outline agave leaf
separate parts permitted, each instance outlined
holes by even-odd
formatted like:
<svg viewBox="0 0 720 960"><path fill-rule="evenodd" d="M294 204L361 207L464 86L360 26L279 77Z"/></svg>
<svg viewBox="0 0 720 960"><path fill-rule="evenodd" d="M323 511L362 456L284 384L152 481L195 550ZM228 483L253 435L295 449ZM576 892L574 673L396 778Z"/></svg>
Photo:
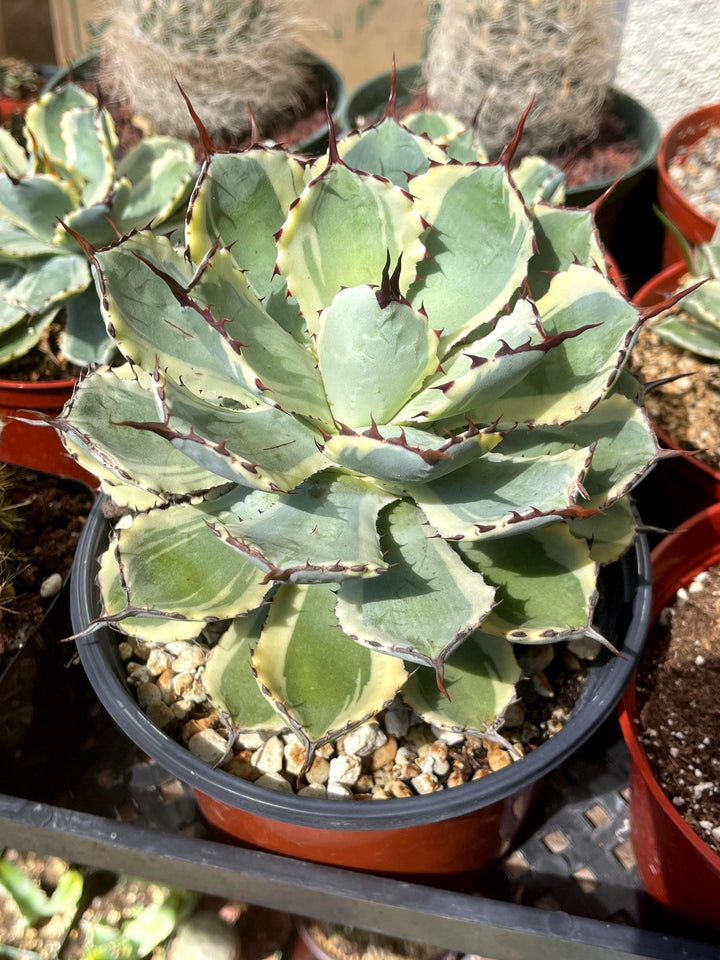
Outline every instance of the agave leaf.
<svg viewBox="0 0 720 960"><path fill-rule="evenodd" d="M251 652L256 646L268 611L268 607L262 607L246 616L232 621L212 651L207 661L203 675L203 683L216 707L229 716L239 730L278 730L288 726L273 706L272 701L263 695L253 672Z"/></svg>
<svg viewBox="0 0 720 960"><path fill-rule="evenodd" d="M672 316L658 323L653 327L653 331L659 338L680 348L713 360L720 360L720 323L695 318ZM685 309L685 301L680 305Z"/></svg>
<svg viewBox="0 0 720 960"><path fill-rule="evenodd" d="M17 263L0 263L0 302L3 306L0 315L0 334L22 317L35 317L73 297L86 288L90 282L90 274L85 258L80 255L56 256L24 260Z"/></svg>
<svg viewBox="0 0 720 960"><path fill-rule="evenodd" d="M60 878L52 895L48 896L36 882L15 863L3 857L0 861L0 883L8 891L21 913L25 924L31 926L41 919L51 917L56 914L64 914L75 910L81 897L84 883L82 874L74 870L68 870Z"/></svg>
<svg viewBox="0 0 720 960"><path fill-rule="evenodd" d="M58 249L54 244L31 235L24 230L12 224L3 221L0 214L0 256L5 262L16 259L24 259L30 257L58 254Z"/></svg>
<svg viewBox="0 0 720 960"><path fill-rule="evenodd" d="M603 508L628 492L656 460L659 452L657 442L646 414L636 403L620 394L615 394L604 399L587 414L561 427L538 427L530 432L519 430L508 435L499 451L508 455L533 457L549 453L559 453L574 446L586 447L594 443L594 453L583 482L588 499L585 505L592 508Z"/></svg>
<svg viewBox="0 0 720 960"><path fill-rule="evenodd" d="M596 590L597 566L591 557L588 544L574 537L565 524L554 524L524 534L491 540L459 542L458 548L463 558L471 568L481 572L487 582L496 587L496 606L482 625L483 632L513 641L546 643L583 635L591 625L597 594Z"/></svg>
<svg viewBox="0 0 720 960"><path fill-rule="evenodd" d="M128 152L119 163L116 172L116 178L120 181L127 179L133 187L131 193L117 193L111 207L111 217L121 231L126 234L133 228L142 228L152 221L154 228L162 224L182 205L188 200L197 172L193 151L189 144L173 137L153 136L146 138Z"/></svg>
<svg viewBox="0 0 720 960"><path fill-rule="evenodd" d="M306 187L285 221L277 242L278 251L277 266L288 282L288 287L297 300L311 333L317 333L317 313L330 305L341 287L352 287L380 282L387 259L394 265L402 255L399 289L404 296L415 274L416 264L425 252L419 237L425 228L408 194L384 180L353 171L341 163L334 163Z"/></svg>
<svg viewBox="0 0 720 960"><path fill-rule="evenodd" d="M54 240L56 246L77 254L81 249L75 238L69 231L79 234L92 246L96 248L108 246L116 241L117 235L111 224L111 210L109 204L104 202L88 206L84 206L71 212L64 218L63 222L56 225Z"/></svg>
<svg viewBox="0 0 720 960"><path fill-rule="evenodd" d="M0 170L17 179L25 175L28 170L28 158L24 150L8 130L0 126Z"/></svg>
<svg viewBox="0 0 720 960"><path fill-rule="evenodd" d="M60 336L60 348L64 357L76 365L84 367L109 362L116 353L115 343L107 334L101 312L97 293L93 285L69 301L65 307L65 324Z"/></svg>
<svg viewBox="0 0 720 960"><path fill-rule="evenodd" d="M512 179L520 192L527 207L532 211L542 200L555 206L564 203L565 195L564 174L558 167L538 156L525 156L512 173Z"/></svg>
<svg viewBox="0 0 720 960"><path fill-rule="evenodd" d="M406 490L421 508L441 536L457 540L515 536L563 517L576 514L575 497L591 462L593 448L586 447L533 458L489 453L454 472L424 485L407 485Z"/></svg>
<svg viewBox="0 0 720 960"><path fill-rule="evenodd" d="M230 519L227 509L229 502L228 497L218 500L209 510L207 504L185 503L136 515L129 526L118 529L116 552L127 594L127 613L139 615L149 611L197 622L196 636L200 632L205 622L245 615L263 601L268 589L259 570L243 556L223 543L210 528L207 521L214 515L222 522Z"/></svg>
<svg viewBox="0 0 720 960"><path fill-rule="evenodd" d="M443 476L476 459L500 443L501 435L490 430L480 431L471 426L464 434L443 437L415 428L383 425L371 427L360 433L344 430L341 434L328 437L319 447L327 459L352 472L362 474L393 485L420 484L433 478Z"/></svg>
<svg viewBox="0 0 720 960"><path fill-rule="evenodd" d="M147 426L205 469L227 480L257 489L290 491L312 474L327 467L327 460L316 447L317 433L302 421L266 404L242 410L213 403L197 397L181 385L166 381L157 386L159 408L162 412L162 423Z"/></svg>
<svg viewBox="0 0 720 960"><path fill-rule="evenodd" d="M76 174L81 188L82 204L86 206L101 202L108 194L112 185L114 169L113 148L102 113L91 106L67 110L61 117L61 135L66 145L65 156L68 167Z"/></svg>
<svg viewBox="0 0 720 960"><path fill-rule="evenodd" d="M317 341L318 362L326 394L335 420L351 427L361 427L373 422L385 424L421 386L428 375L438 369L437 335L429 329L426 318L404 303L393 299L387 299L368 286L341 290L327 309L320 314ZM387 370L392 368L393 376L388 378Z"/></svg>
<svg viewBox="0 0 720 960"><path fill-rule="evenodd" d="M83 379L60 416L57 425L62 432L64 444L82 465L111 484L127 483L152 493L152 501L166 502L176 497L185 497L223 485L224 479L203 468L156 434L121 425L127 420L152 422L158 420L158 411L148 375L128 364L112 370L104 366Z"/></svg>
<svg viewBox="0 0 720 960"><path fill-rule="evenodd" d="M692 316L709 324L714 324L716 328L720 327L720 280L710 279L683 297L676 308L688 313ZM696 277L690 277L691 282L696 282Z"/></svg>
<svg viewBox="0 0 720 960"><path fill-rule="evenodd" d="M132 944L135 957L140 958L147 957L174 932L177 928L191 913L195 902L195 893L183 890L171 890L163 903L153 902L144 907L134 916L122 924L121 940Z"/></svg>
<svg viewBox="0 0 720 960"><path fill-rule="evenodd" d="M217 333L200 312L179 302L168 283L155 273L147 261L168 275L179 287L186 288L194 277L192 269L166 239L143 233L127 241L121 246L98 252L96 256L100 273L97 279L107 328L123 354L135 364L147 370L154 370L157 357L161 368L176 382L183 381L189 389L201 396L206 392L212 396L229 398L243 402L248 400L239 360L223 348Z"/></svg>
<svg viewBox="0 0 720 960"><path fill-rule="evenodd" d="M390 703L407 678L402 661L363 647L344 635L332 611L335 597L329 584L281 585L274 598L259 641L253 652L253 662L260 686L305 743L309 754L316 747L370 718Z"/></svg>
<svg viewBox="0 0 720 960"><path fill-rule="evenodd" d="M34 141L40 153L67 166L68 162L66 142L63 137L61 125L62 115L67 111L78 108L94 108L98 105L94 97L75 84L70 83L60 88L49 91L28 107L25 116L25 131L30 143Z"/></svg>
<svg viewBox="0 0 720 960"><path fill-rule="evenodd" d="M621 558L627 551L634 541L638 526L638 522L629 499L621 499L613 503L600 514L570 520L568 525L573 536L585 539L589 545L591 559L601 565L612 563Z"/></svg>
<svg viewBox="0 0 720 960"><path fill-rule="evenodd" d="M501 166L470 166L449 164L434 167L412 180L410 188L416 200L415 208L432 227L424 238L429 256L418 264L418 280L411 286L408 298L416 310L423 304L433 328L442 330L441 351L445 351L483 324L493 319L509 301L523 281L532 251L533 238L530 221L521 199Z"/></svg>
<svg viewBox="0 0 720 960"><path fill-rule="evenodd" d="M373 488L365 480L327 472L310 479L289 495L280 495L261 515L238 522L223 524L217 532L221 538L241 552L267 574L267 579L296 583L338 582L349 577L374 576L388 569L383 558L376 529L379 511L395 499Z"/></svg>
<svg viewBox="0 0 720 960"><path fill-rule="evenodd" d="M587 412L604 396L616 379L627 354L632 337L639 324L637 311L600 272L580 265L571 265L568 270L555 276L546 295L536 302L545 334L553 335L590 326L581 335L568 338L547 353L529 373L494 403L488 403L483 409L483 416L502 426L520 422L542 425L563 424Z"/></svg>
<svg viewBox="0 0 720 960"><path fill-rule="evenodd" d="M0 178L0 217L6 226L16 227L38 240L51 244L55 232L57 218L64 218L77 206L78 197L74 187L48 175L39 175L13 182L4 173Z"/></svg>
<svg viewBox="0 0 720 960"><path fill-rule="evenodd" d="M414 176L427 170L430 162L445 163L447 158L443 150L425 137L419 136L389 117L377 124L359 132L355 132L341 139L337 145L339 157L351 168L382 176L400 188L408 188L408 175ZM313 180L328 167L328 154L315 161L308 176Z"/></svg>
<svg viewBox="0 0 720 960"><path fill-rule="evenodd" d="M0 366L9 362L18 357L24 356L28 351L38 344L57 316L61 308L55 307L26 323L21 315L16 323L0 335ZM5 304L0 303L0 317L6 316Z"/></svg>
<svg viewBox="0 0 720 960"><path fill-rule="evenodd" d="M588 209L561 208L539 202L533 210L533 225L537 249L528 265L528 278L532 295L537 299L547 293L553 274L567 269L574 263L580 263L588 267L595 266L607 275L607 266L593 219L592 211Z"/></svg>
<svg viewBox="0 0 720 960"><path fill-rule="evenodd" d="M485 400L498 398L542 358L544 348L544 338L537 322L537 313L531 301L519 300L510 314L499 317L491 332L484 334L443 359L441 371L429 379L422 390L413 397L393 419L393 423L407 423L414 420L431 421L452 417L470 410L480 411Z"/></svg>
<svg viewBox="0 0 720 960"><path fill-rule="evenodd" d="M409 679L402 691L402 697L411 708L427 722L444 729L472 732L482 736L495 726L515 696L515 685L520 678L521 672L511 644L503 639L476 631L450 656L445 666L445 681L448 697L444 696L438 688L432 671L421 668Z"/></svg>
<svg viewBox="0 0 720 960"><path fill-rule="evenodd" d="M494 588L488 585L481 575L470 570L446 541L433 535L434 531L427 525L424 514L411 502L402 501L390 507L382 518L382 544L390 569L380 577L346 580L340 585L335 612L344 631L361 643L388 654L432 667L441 679L445 661L451 653L487 616L493 605Z"/></svg>
<svg viewBox="0 0 720 960"><path fill-rule="evenodd" d="M222 342L230 364L237 364L236 370L243 376L246 389L261 400L279 405L285 412L310 417L328 427L333 423L315 358L308 348L300 344L268 315L234 262L231 251L224 249L216 252L193 292L201 306L207 306L215 318L223 324Z"/></svg>

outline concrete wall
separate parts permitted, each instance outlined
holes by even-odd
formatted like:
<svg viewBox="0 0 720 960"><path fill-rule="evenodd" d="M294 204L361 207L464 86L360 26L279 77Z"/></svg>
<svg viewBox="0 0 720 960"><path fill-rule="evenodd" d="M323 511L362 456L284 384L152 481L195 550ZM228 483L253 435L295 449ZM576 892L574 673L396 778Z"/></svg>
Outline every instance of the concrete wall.
<svg viewBox="0 0 720 960"><path fill-rule="evenodd" d="M634 96L652 111L664 130L682 115L704 104L720 101L720 6L717 0L629 0L615 85Z"/></svg>

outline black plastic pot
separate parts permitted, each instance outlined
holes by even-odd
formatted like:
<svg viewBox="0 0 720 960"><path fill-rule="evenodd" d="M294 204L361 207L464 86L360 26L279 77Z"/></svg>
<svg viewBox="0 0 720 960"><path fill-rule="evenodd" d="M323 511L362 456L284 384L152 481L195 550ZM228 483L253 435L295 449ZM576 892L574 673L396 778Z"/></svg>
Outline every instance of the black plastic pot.
<svg viewBox="0 0 720 960"><path fill-rule="evenodd" d="M80 658L99 699L124 732L145 752L194 789L203 812L214 824L239 839L272 851L363 869L381 869L376 864L384 863L386 872L430 875L478 869L504 853L525 816L533 787L587 740L614 708L629 681L645 639L651 600L649 552L642 535L627 556L602 572L597 627L622 654L620 658L604 650L589 669L587 681L569 722L559 733L522 760L479 780L431 795L372 803L345 803L276 793L209 767L152 724L141 711L127 685L124 666L119 658L115 636L104 626L77 641ZM108 531L100 500L92 510L76 553L71 586L71 609L74 631L82 632L100 611L96 582L97 558L107 545ZM429 850L439 838L446 852L435 854ZM379 861L371 851L376 840L381 850ZM491 841L482 831L490 825Z"/></svg>

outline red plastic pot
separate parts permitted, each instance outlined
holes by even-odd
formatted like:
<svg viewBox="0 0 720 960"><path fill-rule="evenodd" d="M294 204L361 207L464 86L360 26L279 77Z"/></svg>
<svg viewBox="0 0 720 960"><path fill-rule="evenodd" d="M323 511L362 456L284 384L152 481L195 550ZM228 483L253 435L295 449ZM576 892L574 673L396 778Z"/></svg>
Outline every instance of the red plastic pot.
<svg viewBox="0 0 720 960"><path fill-rule="evenodd" d="M97 490L97 480L83 469L67 454L56 431L42 422L36 411L51 417L60 413L66 401L70 398L76 383L75 379L39 382L0 380L0 461L81 481ZM26 423L25 420L33 420L37 423Z"/></svg>
<svg viewBox="0 0 720 960"><path fill-rule="evenodd" d="M630 814L631 838L640 875L649 893L658 901L685 919L707 926L720 927L720 858L686 823L658 784L638 735L641 729L636 706L636 690L634 681L624 695L620 722L631 757L630 784ZM672 599L679 588L690 582L697 574L720 561L720 504L716 504L694 516L674 533L665 538L652 553L654 595L652 609L653 620Z"/></svg>
<svg viewBox="0 0 720 960"><path fill-rule="evenodd" d="M20 99L16 99L4 96L0 96L0 122L10 121L14 115L23 114L32 101L32 98Z"/></svg>
<svg viewBox="0 0 720 960"><path fill-rule="evenodd" d="M658 153L658 177L657 194L660 207L687 240L694 245L710 240L718 223L705 214L686 199L669 177L668 170L671 163L682 149L690 147L703 137L712 126L720 125L720 102L703 107L681 118L663 135ZM666 230L663 251L663 267L681 260L681 251L673 238Z"/></svg>
<svg viewBox="0 0 720 960"><path fill-rule="evenodd" d="M665 268L638 291L632 301L637 307L648 307L656 305L676 292L683 276L687 273L687 267L684 261ZM696 456L676 457L672 463L683 479L690 483L713 501L720 500L720 473L701 461ZM654 428L661 442L665 447L676 450L683 449L667 434L654 423Z"/></svg>

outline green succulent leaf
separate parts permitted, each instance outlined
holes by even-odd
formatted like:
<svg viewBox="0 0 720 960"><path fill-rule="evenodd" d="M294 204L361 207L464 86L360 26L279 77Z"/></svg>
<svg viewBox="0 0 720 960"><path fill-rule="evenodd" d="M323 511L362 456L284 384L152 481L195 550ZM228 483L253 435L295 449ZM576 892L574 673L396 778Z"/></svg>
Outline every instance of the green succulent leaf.
<svg viewBox="0 0 720 960"><path fill-rule="evenodd" d="M51 896L47 895L39 885L15 863L3 857L0 861L0 883L10 894L20 911L27 926L32 926L39 920L48 918L58 914L64 914L76 909L82 894L84 882L82 874L74 870L67 870L60 878Z"/></svg>
<svg viewBox="0 0 720 960"><path fill-rule="evenodd" d="M580 335L566 339L552 350L522 379L494 403L488 403L483 409L483 416L504 426L519 422L541 425L564 424L590 410L605 394L617 378L639 323L637 311L599 271L579 265L573 265L555 276L546 295L536 302L545 334L550 336L586 328Z"/></svg>
<svg viewBox="0 0 720 960"><path fill-rule="evenodd" d="M334 420L351 427L361 427L373 422L384 425L422 385L427 376L438 368L437 335L429 329L426 318L401 301L389 299L367 286L341 290L327 309L320 314L317 341L318 364ZM392 366L393 376L388 378L387 371Z"/></svg>
<svg viewBox="0 0 720 960"><path fill-rule="evenodd" d="M117 191L111 207L110 217L124 234L132 229L145 227L152 221L154 227L161 225L188 199L197 171L192 148L188 143L171 137L154 136L146 138L130 150L120 161L115 172L117 182L129 181L132 191Z"/></svg>
<svg viewBox="0 0 720 960"><path fill-rule="evenodd" d="M203 683L216 707L229 716L235 726L241 730L277 730L287 727L287 723L274 708L271 700L264 696L255 677L252 664L252 651L258 643L263 624L267 615L267 608L263 607L247 616L234 619L223 634L207 660L203 676Z"/></svg>
<svg viewBox="0 0 720 960"><path fill-rule="evenodd" d="M62 129L62 115L68 111L78 109L96 108L97 103L94 97L75 84L70 83L60 88L49 91L28 107L25 117L25 127L26 135L37 148L33 153L43 154L52 159L60 161L64 166L68 166L67 148Z"/></svg>
<svg viewBox="0 0 720 960"><path fill-rule="evenodd" d="M543 201L556 207L564 202L565 196L564 173L557 167L539 156L525 156L512 173L512 179L520 192L527 207L532 210ZM537 237L537 226L535 229Z"/></svg>
<svg viewBox="0 0 720 960"><path fill-rule="evenodd" d="M443 476L476 459L495 447L502 436L491 431L480 431L471 426L464 434L442 437L419 429L385 425L371 427L359 434L345 429L341 434L328 437L320 448L324 456L330 461L352 472L366 475L389 484L394 487L426 482L430 479Z"/></svg>
<svg viewBox="0 0 720 960"><path fill-rule="evenodd" d="M297 300L311 332L317 333L317 314L330 305L340 288L380 283L388 256L391 264L396 264L402 255L399 289L404 296L414 276L417 262L425 253L420 238L425 227L408 194L385 180L351 170L341 163L334 163L307 186L290 212L277 242L279 271L287 278L289 289Z"/></svg>
<svg viewBox="0 0 720 960"><path fill-rule="evenodd" d="M7 363L18 357L23 356L39 343L57 317L61 308L56 307L26 323L24 322L16 323L0 335L0 365ZM15 313L15 308L10 308L0 302L0 317L6 316L6 309L12 309Z"/></svg>
<svg viewBox="0 0 720 960"><path fill-rule="evenodd" d="M442 537L456 540L515 536L539 526L545 526L557 519L578 514L581 508L576 507L575 500L593 457L593 446L577 449L566 449L556 454L533 457L511 456L492 452L452 473L423 485L406 486L407 492L413 498Z"/></svg>
<svg viewBox="0 0 720 960"><path fill-rule="evenodd" d="M632 545L638 528L638 522L631 503L628 499L622 499L614 502L599 514L570 520L568 526L573 536L585 539L589 545L591 559L601 565L609 564L620 559Z"/></svg>
<svg viewBox="0 0 720 960"><path fill-rule="evenodd" d="M68 302L65 307L65 324L60 336L60 346L63 356L72 363L82 367L105 363L111 360L116 353L115 343L106 332L96 291L93 285Z"/></svg>
<svg viewBox="0 0 720 960"><path fill-rule="evenodd" d="M596 586L597 566L591 557L588 542L574 538L566 524L555 524L520 535L489 540L460 542L457 548L470 567L482 573L487 582L496 587L496 606L482 625L483 632L513 641L547 643L583 635L591 626L597 595Z"/></svg>
<svg viewBox="0 0 720 960"><path fill-rule="evenodd" d="M77 206L78 198L74 187L49 175L39 175L12 182L4 173L0 178L0 216L5 228L14 227L27 233L33 238L46 244L51 244L55 233L57 218L63 219Z"/></svg>
<svg viewBox="0 0 720 960"><path fill-rule="evenodd" d="M289 495L279 496L260 516L224 525L217 531L223 540L238 550L265 572L268 579L297 583L338 582L350 577L374 576L387 570L387 564L383 558L376 529L379 511L395 499L375 489L365 481L354 477L326 472L310 479Z"/></svg>
<svg viewBox="0 0 720 960"><path fill-rule="evenodd" d="M445 684L448 696L444 696L438 688L432 671L420 667L408 681L402 691L402 697L411 708L427 722L444 729L472 732L482 736L495 727L515 695L515 685L522 675L511 645L507 640L476 631L451 655L445 665Z"/></svg>
<svg viewBox="0 0 720 960"><path fill-rule="evenodd" d="M8 130L0 126L0 170L18 180L28 172L28 158L24 150Z"/></svg>
<svg viewBox="0 0 720 960"><path fill-rule="evenodd" d="M432 327L442 330L441 347L445 351L483 324L492 320L511 299L523 280L532 251L533 239L530 221L521 198L513 187L503 167L448 164L434 167L411 181L410 188L415 199L415 208L432 227L424 237L428 257L418 264L418 275L407 296L416 310L423 304Z"/></svg>
<svg viewBox="0 0 720 960"><path fill-rule="evenodd" d="M37 257L45 255L54 255L58 253L57 247L54 243L38 239L19 227L3 221L0 214L0 256L5 261L20 259L28 257Z"/></svg>
<svg viewBox="0 0 720 960"><path fill-rule="evenodd" d="M224 484L224 479L202 467L154 433L123 425L124 421L155 422L159 417L150 377L139 369L126 365L113 369L102 367L81 380L73 396L60 416L58 424L66 447L81 465L112 485L121 484L131 486L122 499L126 506L133 495L132 488L150 493L149 503L164 502L212 489ZM142 498L141 510L149 499ZM116 502L120 494L114 490Z"/></svg>
<svg viewBox="0 0 720 960"><path fill-rule="evenodd" d="M303 165L295 158L281 151L256 148L237 154L215 154L202 171L189 208L186 232L186 241L193 261L199 264L217 240L222 247L231 247L233 259L239 268L247 271L248 280L259 297L266 297L274 287L272 281L277 253L273 236L283 225L291 205L303 188Z"/></svg>
<svg viewBox="0 0 720 960"><path fill-rule="evenodd" d="M447 542L435 536L422 511L409 501L402 501L389 508L383 516L381 541L389 568L382 576L344 581L340 586L335 611L344 631L362 644L396 657L433 667L441 681L445 661L451 653L482 621L492 609L494 589L486 583L481 575L470 570Z"/></svg>
<svg viewBox="0 0 720 960"><path fill-rule="evenodd" d="M713 360L720 360L720 323L694 318L684 318L675 316L664 320L653 327L653 331L659 338L680 348ZM684 310L685 304L684 300L682 304Z"/></svg>
<svg viewBox="0 0 720 960"><path fill-rule="evenodd" d="M575 262L590 267L596 267L606 274L607 268L592 214L589 209L562 208L539 202L533 209L533 225L537 248L528 265L528 280L533 296L537 299L547 293L553 274L566 270Z"/></svg>
<svg viewBox="0 0 720 960"><path fill-rule="evenodd" d="M79 255L60 255L0 264L0 334L20 320L38 316L80 293L88 287L91 277L85 258Z"/></svg>
<svg viewBox="0 0 720 960"><path fill-rule="evenodd" d="M102 112L92 107L68 109L61 117L61 136L66 145L65 158L67 165L77 176L78 183L81 184L82 205L90 205L101 202L108 194L112 186L114 169L113 148Z"/></svg>
<svg viewBox="0 0 720 960"><path fill-rule="evenodd" d="M343 634L333 613L335 597L330 584L281 585L274 598L259 641L252 655L258 683L310 750L370 718L390 703L408 677L402 661L362 646Z"/></svg>
<svg viewBox="0 0 720 960"><path fill-rule="evenodd" d="M430 162L445 163L447 158L443 150L429 139L418 135L391 118L386 118L379 123L360 132L355 132L340 140L337 145L339 156L348 167L383 177L399 187L406 189L408 185L408 177L427 171ZM327 154L313 165L310 177L315 178L327 168L328 158Z"/></svg>

